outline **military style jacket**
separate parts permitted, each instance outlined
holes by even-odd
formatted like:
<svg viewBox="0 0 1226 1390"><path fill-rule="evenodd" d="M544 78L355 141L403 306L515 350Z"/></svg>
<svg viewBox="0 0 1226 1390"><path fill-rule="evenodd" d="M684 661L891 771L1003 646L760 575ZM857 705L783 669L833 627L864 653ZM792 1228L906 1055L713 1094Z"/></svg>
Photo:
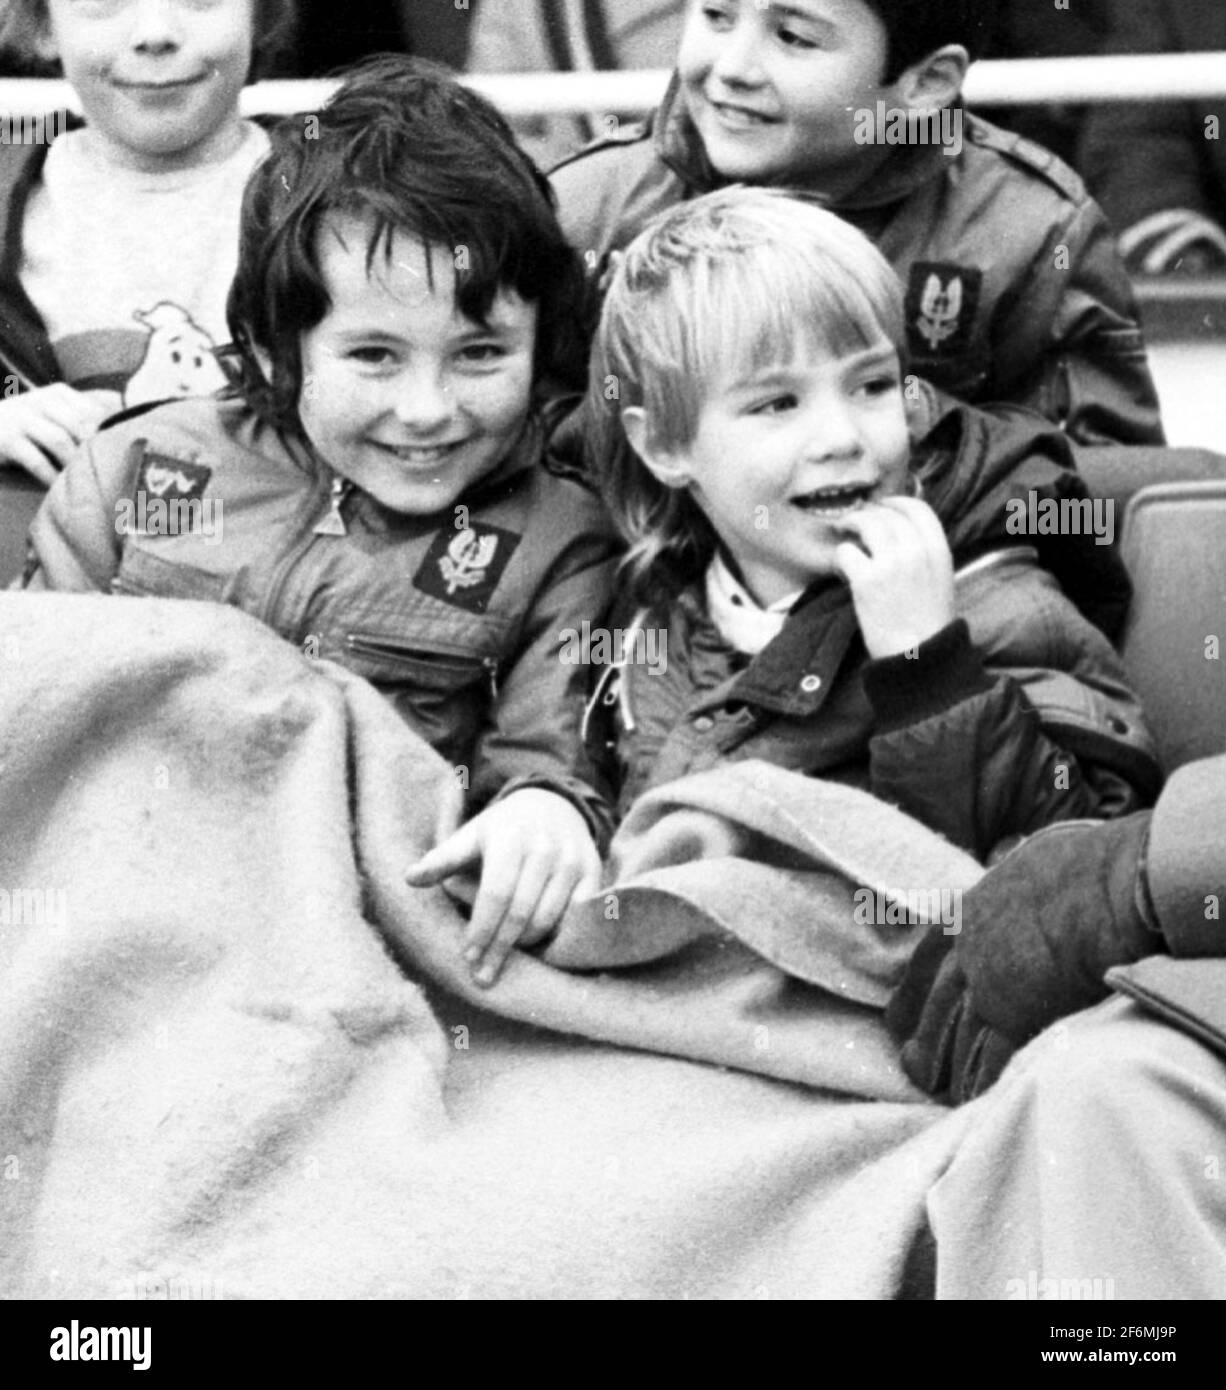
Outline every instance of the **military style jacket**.
<svg viewBox="0 0 1226 1390"><path fill-rule="evenodd" d="M201 600L234 605L260 619L311 656L336 661L371 681L443 756L465 771L471 811L509 790L532 784L563 792L581 809L601 839L609 827L607 807L595 789L579 733L588 671L559 657L567 633L599 618L608 601L616 543L601 503L583 487L540 466L540 430L532 425L510 457L443 513L419 517L394 514L319 463L304 447L262 423L241 399L199 398L128 413L98 434L58 478L32 528L25 586Z"/></svg>
<svg viewBox="0 0 1226 1390"><path fill-rule="evenodd" d="M840 578L821 579L806 590L775 639L752 659L733 651L708 618L701 576L670 598L639 607L621 599L610 621L609 659L590 702L584 730L595 757L603 757L622 812L651 786L728 761L756 759L860 787L893 803L985 861L1003 843L1062 819L1115 817L1151 803L1162 778L1142 711L1103 627L1117 630L1127 583L1112 549L1090 537L1013 535L1009 520L1017 499L1081 486L1079 478L1040 451L1048 433L1019 417L1003 450L1001 429L987 430L981 413L962 407L928 435L912 466L945 529L956 565L956 620L910 654L873 661L865 650L848 587Z"/></svg>
<svg viewBox="0 0 1226 1390"><path fill-rule="evenodd" d="M1075 173L1043 148L961 111L962 148L951 156L938 144L898 146L864 184L832 202L817 189L794 188L822 202L871 237L905 283L909 369L969 403L1013 402L1035 408L1080 443L1162 444L1158 404L1131 288L1107 222ZM565 232L599 277L611 252L625 247L657 212L719 186L675 81L649 125L597 142L557 167L551 175Z"/></svg>

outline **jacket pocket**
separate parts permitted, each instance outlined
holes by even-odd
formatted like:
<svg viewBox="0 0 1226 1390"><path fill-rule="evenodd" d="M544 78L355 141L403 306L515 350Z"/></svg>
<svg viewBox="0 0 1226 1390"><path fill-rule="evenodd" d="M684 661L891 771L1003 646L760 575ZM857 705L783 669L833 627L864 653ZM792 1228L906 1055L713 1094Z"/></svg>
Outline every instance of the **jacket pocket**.
<svg viewBox="0 0 1226 1390"><path fill-rule="evenodd" d="M375 684L412 685L429 692L452 693L484 682L491 690L496 688L497 658L490 656L429 647L423 644L398 641L371 634L351 633L345 637L345 648L351 667Z"/></svg>
<svg viewBox="0 0 1226 1390"><path fill-rule="evenodd" d="M224 603L227 577L194 566L173 561L129 545L124 551L119 570L111 582L111 592L118 595L173 598Z"/></svg>
<svg viewBox="0 0 1226 1390"><path fill-rule="evenodd" d="M400 715L447 760L457 764L469 763L478 733L486 722L489 708L497 691L497 658L477 652L437 647L365 633L348 633L344 640L345 664L390 699Z"/></svg>

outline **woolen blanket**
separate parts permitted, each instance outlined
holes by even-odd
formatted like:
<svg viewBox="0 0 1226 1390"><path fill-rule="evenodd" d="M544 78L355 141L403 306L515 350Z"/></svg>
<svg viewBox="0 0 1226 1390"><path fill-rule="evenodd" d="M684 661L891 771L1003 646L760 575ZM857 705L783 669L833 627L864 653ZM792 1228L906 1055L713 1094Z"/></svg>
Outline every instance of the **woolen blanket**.
<svg viewBox="0 0 1226 1390"><path fill-rule="evenodd" d="M576 908L548 949L515 954L494 990L473 987L461 955L462 917L446 891L408 888L403 870L427 848L455 775L362 681L304 656L232 609L174 601L4 593L0 604L0 1290L7 1297L887 1297L914 1291L926 1193L978 1112L937 1108L907 1083L878 1012L918 933L879 908L912 890L966 888L981 871L962 853L868 796L753 763L659 789L635 808L612 849L607 890Z"/></svg>

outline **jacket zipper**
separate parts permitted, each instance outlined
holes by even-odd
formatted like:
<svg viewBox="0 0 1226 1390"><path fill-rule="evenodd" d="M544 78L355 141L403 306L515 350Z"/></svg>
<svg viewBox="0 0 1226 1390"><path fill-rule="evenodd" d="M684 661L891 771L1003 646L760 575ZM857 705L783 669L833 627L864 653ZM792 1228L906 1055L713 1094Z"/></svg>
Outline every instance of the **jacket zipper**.
<svg viewBox="0 0 1226 1390"><path fill-rule="evenodd" d="M261 616L266 625L279 631L274 621L274 615L290 574L313 545L320 533L315 527L311 527L288 553L274 573ZM317 526L325 524L335 515L343 523L341 508L354 484L338 477L333 479L329 491L329 511ZM321 534L338 534L334 532L325 532Z"/></svg>
<svg viewBox="0 0 1226 1390"><path fill-rule="evenodd" d="M346 646L348 650L369 656L397 657L402 656L412 659L429 659L431 655L454 657L460 662L473 655L469 652L457 649L449 652L438 651L432 652L426 649L373 640L360 634L351 633L346 636ZM499 657L488 654L478 659L485 674L491 697L496 699L499 692Z"/></svg>

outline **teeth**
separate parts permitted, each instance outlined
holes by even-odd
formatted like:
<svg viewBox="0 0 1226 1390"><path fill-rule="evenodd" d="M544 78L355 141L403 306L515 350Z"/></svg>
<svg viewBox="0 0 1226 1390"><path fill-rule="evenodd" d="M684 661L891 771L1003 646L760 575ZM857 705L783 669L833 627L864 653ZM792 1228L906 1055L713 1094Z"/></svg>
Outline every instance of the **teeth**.
<svg viewBox="0 0 1226 1390"><path fill-rule="evenodd" d="M844 510L861 505L866 501L871 488L864 485L844 488L822 488L794 499L797 506L822 510Z"/></svg>
<svg viewBox="0 0 1226 1390"><path fill-rule="evenodd" d="M405 462L415 465L427 465L444 458L454 446L449 444L426 447L400 446L389 445L385 446L399 458Z"/></svg>

